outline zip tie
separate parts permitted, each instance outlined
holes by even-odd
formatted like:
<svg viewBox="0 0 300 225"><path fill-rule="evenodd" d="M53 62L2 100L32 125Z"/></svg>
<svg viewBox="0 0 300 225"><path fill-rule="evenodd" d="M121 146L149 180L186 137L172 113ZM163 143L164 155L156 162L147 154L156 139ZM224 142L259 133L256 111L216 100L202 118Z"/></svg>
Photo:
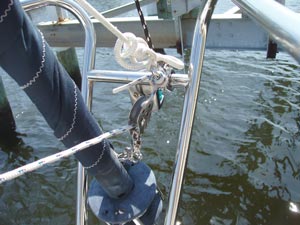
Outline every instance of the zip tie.
<svg viewBox="0 0 300 225"><path fill-rule="evenodd" d="M92 146L99 143L103 140L123 133L133 128L132 126L127 125L127 126L104 133L96 137L80 143L68 149L41 159L15 169L5 173L1 174L0 175L0 184L6 181L8 181L18 177L25 174L26 173L31 172L44 166L45 165L59 161L60 159L68 157L82 150Z"/></svg>

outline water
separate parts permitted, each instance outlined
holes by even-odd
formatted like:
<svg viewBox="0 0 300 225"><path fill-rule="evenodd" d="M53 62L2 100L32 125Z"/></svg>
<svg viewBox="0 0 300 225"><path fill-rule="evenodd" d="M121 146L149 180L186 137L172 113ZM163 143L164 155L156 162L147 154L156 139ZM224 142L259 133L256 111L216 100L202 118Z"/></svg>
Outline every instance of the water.
<svg viewBox="0 0 300 225"><path fill-rule="evenodd" d="M300 109L300 66L286 53L280 52L275 60L265 60L265 52L239 51L217 51L207 50L192 140L183 193L181 198L178 219L184 224L203 225L236 224L240 225L253 224L280 225L291 224L299 224L300 214L293 212L300 203L300 153L299 149ZM75 224L76 180L77 162L71 157L4 184L0 186L0 224L6 225ZM3 75L7 93L13 109L20 135L13 146L0 145L0 171L7 171L58 151L65 149L56 139L35 107L8 76ZM153 169L163 193L168 193L177 142L184 92L181 88L167 94L163 109L159 112L154 114L143 138L144 161ZM93 112L104 130L109 130L126 123L130 106L128 97L126 92L111 96L111 89L117 85L97 84ZM103 69L120 69L114 62L111 49L98 49L96 67ZM129 137L124 135L111 140L118 150L129 144ZM113 7L119 5L121 1L108 1L99 7ZM288 5L299 10L300 6L297 1L286 1ZM90 212L88 224L100 224ZM177 56L175 50L168 49L168 53ZM221 1L221 8L228 5ZM158 223L163 224L163 215Z"/></svg>

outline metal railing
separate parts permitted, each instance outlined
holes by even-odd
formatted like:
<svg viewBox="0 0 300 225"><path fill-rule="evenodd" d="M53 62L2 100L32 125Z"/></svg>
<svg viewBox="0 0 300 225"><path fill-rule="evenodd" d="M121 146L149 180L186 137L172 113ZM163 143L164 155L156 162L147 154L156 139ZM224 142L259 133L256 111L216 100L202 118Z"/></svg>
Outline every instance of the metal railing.
<svg viewBox="0 0 300 225"><path fill-rule="evenodd" d="M175 224L178 207L189 149L196 107L202 69L204 58L205 46L209 23L217 0L206 0L204 9L199 14L194 32L193 46L191 55L188 75L184 74L177 74L173 75L174 80L176 85L181 85L186 87L185 97L175 163L174 167L167 212L165 220L165 225L171 225ZM146 73L94 70L95 48L95 34L93 25L90 21L88 16L76 1L68 0L26 0L21 2L26 10L47 5L54 5L63 7L73 13L83 25L86 34L83 73L82 94L89 108L91 108L93 83L98 82L127 83ZM268 31L274 40L280 44L300 63L300 29L295 29L295 24L300 24L300 19L298 15L272 0L257 1L255 0L233 0L239 7L251 16ZM76 225L85 225L85 200L87 184L83 167L79 164L78 170L77 197L77 210Z"/></svg>
<svg viewBox="0 0 300 225"><path fill-rule="evenodd" d="M232 0L237 5L257 22L267 31L274 41L279 44L300 63L300 29L295 28L300 25L300 16L296 13L277 2L273 0L265 0L261 1L253 0Z"/></svg>
<svg viewBox="0 0 300 225"><path fill-rule="evenodd" d="M188 87L186 90L179 136L179 141L177 146L177 150L173 175L171 189L169 195L169 200L167 213L165 221L165 225L171 225L175 224L181 190L182 188L184 174L187 162L188 155L195 114L197 103L198 94L200 86L200 80L202 72L203 63L205 50L205 46L209 23L217 0L211 0L206 3L203 10L199 15L196 24L194 32L191 56L190 57L189 74L190 82Z"/></svg>
<svg viewBox="0 0 300 225"><path fill-rule="evenodd" d="M81 8L79 4L72 0L22 0L22 5L25 10L29 10L50 5L58 6L63 8L73 13L75 17L79 20L82 25L84 29L85 37L85 48L83 62L82 72L82 76L81 93L86 104L88 96L90 96L87 82L88 72L94 69L95 63L96 43L94 27L92 23L89 18L89 15ZM86 218L86 211L85 206L86 206L87 182L87 176L81 163L78 163L77 186L77 191L76 214L76 225L84 225Z"/></svg>

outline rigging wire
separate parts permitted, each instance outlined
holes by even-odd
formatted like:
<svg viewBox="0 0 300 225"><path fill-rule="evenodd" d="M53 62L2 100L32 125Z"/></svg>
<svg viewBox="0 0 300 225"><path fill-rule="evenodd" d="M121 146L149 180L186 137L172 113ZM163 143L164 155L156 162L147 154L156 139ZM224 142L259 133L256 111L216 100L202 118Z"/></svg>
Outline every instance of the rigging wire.
<svg viewBox="0 0 300 225"><path fill-rule="evenodd" d="M154 47L153 43L151 39L151 36L149 32L147 24L145 19L140 5L139 0L134 0L136 5L136 6L140 19L144 32L147 43L149 47L149 48L154 49Z"/></svg>

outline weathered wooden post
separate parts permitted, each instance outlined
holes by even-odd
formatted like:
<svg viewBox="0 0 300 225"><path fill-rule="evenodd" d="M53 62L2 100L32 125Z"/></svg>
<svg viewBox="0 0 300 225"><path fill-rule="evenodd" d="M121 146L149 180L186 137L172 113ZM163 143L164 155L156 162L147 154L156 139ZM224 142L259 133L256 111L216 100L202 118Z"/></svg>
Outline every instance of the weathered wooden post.
<svg viewBox="0 0 300 225"><path fill-rule="evenodd" d="M78 88L81 89L81 74L80 70L77 56L76 51L74 47L71 47L61 51L57 52L57 55L58 59L60 62L64 67L71 77L75 82Z"/></svg>
<svg viewBox="0 0 300 225"><path fill-rule="evenodd" d="M267 58L271 58L272 59L276 58L276 54L278 53L278 48L277 43L270 38L269 39L267 50ZM276 1L284 5L285 5L285 0L274 0Z"/></svg>
<svg viewBox="0 0 300 225"><path fill-rule="evenodd" d="M9 102L6 96L6 94L2 80L1 76L0 78L0 141L4 141L12 136L12 135L15 136L16 132L15 133L16 128L16 124L14 118Z"/></svg>

